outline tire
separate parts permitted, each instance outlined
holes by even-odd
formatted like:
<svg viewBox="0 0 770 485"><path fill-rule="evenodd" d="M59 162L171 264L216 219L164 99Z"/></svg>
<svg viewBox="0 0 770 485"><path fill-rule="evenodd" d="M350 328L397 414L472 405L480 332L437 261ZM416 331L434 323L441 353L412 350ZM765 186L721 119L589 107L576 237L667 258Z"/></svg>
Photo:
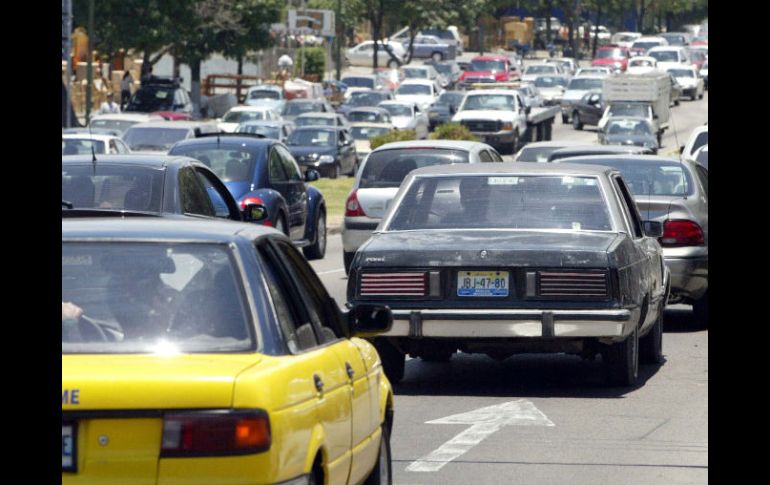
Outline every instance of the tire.
<svg viewBox="0 0 770 485"><path fill-rule="evenodd" d="M677 99L674 101L674 105L677 106L681 105L680 104L680 100L678 99Z"/></svg>
<svg viewBox="0 0 770 485"><path fill-rule="evenodd" d="M303 250L306 259L311 260L320 259L324 258L325 254L327 238L326 214L322 209L316 217L316 239L312 245L304 247Z"/></svg>
<svg viewBox="0 0 770 485"><path fill-rule="evenodd" d="M373 469L365 481L363 485L392 485L392 462L390 442L390 437L386 426L383 424L381 427L381 435L380 448L378 454L377 461Z"/></svg>
<svg viewBox="0 0 770 485"><path fill-rule="evenodd" d="M515 131L514 132L514 137L510 147L511 151L511 155L515 155L517 153L519 146L519 135L517 130Z"/></svg>
<svg viewBox="0 0 770 485"><path fill-rule="evenodd" d="M702 100L704 96L704 92L700 92L702 93L698 96L699 97L697 98ZM705 87L704 90L705 92Z"/></svg>
<svg viewBox="0 0 770 485"><path fill-rule="evenodd" d="M351 172L347 174L347 175L351 177L355 177L359 167L359 163L358 159L356 159L353 165Z"/></svg>
<svg viewBox="0 0 770 485"><path fill-rule="evenodd" d="M659 364L663 362L662 344L663 328L663 315L661 310L661 313L651 329L646 336L641 339L639 344L640 356L640 362L646 364Z"/></svg>
<svg viewBox="0 0 770 485"><path fill-rule="evenodd" d="M572 121L573 127L576 130L582 130L584 125L583 124L580 119L579 113L577 111L573 113L573 117Z"/></svg>
<svg viewBox="0 0 770 485"><path fill-rule="evenodd" d="M287 226L285 220L285 218L282 213L279 213L275 223L275 229L279 230L282 234L288 235Z"/></svg>
<svg viewBox="0 0 770 485"><path fill-rule="evenodd" d="M340 164L335 162L328 170L327 174L329 179L335 179L339 177L340 173Z"/></svg>
<svg viewBox="0 0 770 485"><path fill-rule="evenodd" d="M443 60L444 57L442 53L440 52L433 52L431 55L431 59L435 62L439 62Z"/></svg>
<svg viewBox="0 0 770 485"><path fill-rule="evenodd" d="M631 386L635 384L638 378L639 346L638 326L635 326L634 330L624 341L610 345L605 351L605 355L608 369L608 384L618 386Z"/></svg>
<svg viewBox="0 0 770 485"><path fill-rule="evenodd" d="M387 66L387 67L392 69L400 67L398 61L392 59L388 61Z"/></svg>
<svg viewBox="0 0 770 485"><path fill-rule="evenodd" d="M355 255L355 252L349 252L343 251L343 258L344 266L346 274L349 274L352 261Z"/></svg>
<svg viewBox="0 0 770 485"><path fill-rule="evenodd" d="M691 96L691 101L695 101L697 98L697 90L695 90Z"/></svg>
<svg viewBox="0 0 770 485"><path fill-rule="evenodd" d="M662 149L662 134L663 133L659 132L657 134L657 140L659 150L661 147Z"/></svg>
<svg viewBox="0 0 770 485"><path fill-rule="evenodd" d="M378 338L374 340L374 345L377 350L382 362L384 372L391 383L398 383L403 379L405 368L405 355L398 350L392 343L385 339Z"/></svg>
<svg viewBox="0 0 770 485"><path fill-rule="evenodd" d="M565 124L569 124L569 117L566 115L562 114L562 123Z"/></svg>
<svg viewBox="0 0 770 485"><path fill-rule="evenodd" d="M693 314L696 324L706 328L708 327L708 290L700 299L693 302Z"/></svg>

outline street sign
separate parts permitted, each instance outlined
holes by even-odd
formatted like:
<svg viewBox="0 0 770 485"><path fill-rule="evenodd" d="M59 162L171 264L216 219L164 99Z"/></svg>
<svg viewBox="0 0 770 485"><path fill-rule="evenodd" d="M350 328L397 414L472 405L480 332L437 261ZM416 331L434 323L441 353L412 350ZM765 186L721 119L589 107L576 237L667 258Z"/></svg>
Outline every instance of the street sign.
<svg viewBox="0 0 770 485"><path fill-rule="evenodd" d="M335 35L335 12L331 10L305 9L307 10L288 10L288 29L291 34L309 34L326 37Z"/></svg>

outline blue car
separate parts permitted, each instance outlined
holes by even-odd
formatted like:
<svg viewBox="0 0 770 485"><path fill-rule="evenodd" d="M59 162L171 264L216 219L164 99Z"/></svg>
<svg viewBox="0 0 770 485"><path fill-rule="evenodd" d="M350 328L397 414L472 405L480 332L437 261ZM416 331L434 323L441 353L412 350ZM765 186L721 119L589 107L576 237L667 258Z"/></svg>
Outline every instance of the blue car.
<svg viewBox="0 0 770 485"><path fill-rule="evenodd" d="M308 260L324 258L326 247L326 209L324 197L318 189L305 183L320 178L316 170L308 170L304 177L296 161L286 146L278 140L240 133L230 134L219 133L181 141L175 144L169 151L169 155L184 155L198 160L210 168L219 177L242 208L252 203L265 208L263 217L254 217L258 223L274 227L289 236L295 245L302 248Z"/></svg>

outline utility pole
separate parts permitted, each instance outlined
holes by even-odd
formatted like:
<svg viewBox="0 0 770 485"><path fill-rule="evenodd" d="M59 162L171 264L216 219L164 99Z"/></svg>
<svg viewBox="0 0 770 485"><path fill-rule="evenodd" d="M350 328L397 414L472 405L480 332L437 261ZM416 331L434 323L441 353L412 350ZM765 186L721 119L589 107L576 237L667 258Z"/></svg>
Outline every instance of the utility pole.
<svg viewBox="0 0 770 485"><path fill-rule="evenodd" d="M90 119L92 107L93 72L93 58L92 51L93 47L92 43L94 36L94 0L89 0L88 15L88 28L87 73L86 109L86 125L90 124Z"/></svg>

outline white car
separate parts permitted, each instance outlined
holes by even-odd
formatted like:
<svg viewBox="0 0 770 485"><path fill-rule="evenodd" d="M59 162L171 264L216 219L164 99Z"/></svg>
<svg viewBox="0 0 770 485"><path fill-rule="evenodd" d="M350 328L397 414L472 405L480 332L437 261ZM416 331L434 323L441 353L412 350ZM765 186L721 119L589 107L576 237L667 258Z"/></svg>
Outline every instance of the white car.
<svg viewBox="0 0 770 485"><path fill-rule="evenodd" d="M362 161L371 151L370 140L374 137L388 133L394 129L394 126L390 123L366 122L355 122L351 124L350 133L353 138L356 151L358 158Z"/></svg>
<svg viewBox="0 0 770 485"><path fill-rule="evenodd" d="M390 41L381 43L378 45L378 67L386 67L395 68L400 66L404 61L406 55L406 51L402 44L398 42ZM361 43L347 50L345 55L347 62L351 65L355 66L374 67L374 41L369 40ZM385 49L387 48L392 50L395 60Z"/></svg>
<svg viewBox="0 0 770 485"><path fill-rule="evenodd" d="M294 123L296 127L305 126L330 126L343 127L349 129L350 125L344 115L338 113L316 112L310 112L308 113L303 113L294 119Z"/></svg>
<svg viewBox="0 0 770 485"><path fill-rule="evenodd" d="M521 77L521 82L533 82L538 76L551 75L560 75L564 73L560 65L554 64L541 63L537 64L533 64L526 67Z"/></svg>
<svg viewBox="0 0 770 485"><path fill-rule="evenodd" d="M249 87L244 104L251 106L259 106L268 108L280 113L286 101L282 87L275 85L257 85Z"/></svg>
<svg viewBox="0 0 770 485"><path fill-rule="evenodd" d="M377 106L388 110L391 116L391 121L394 127L400 130L408 129L415 130L417 139L426 139L429 132L429 120L427 115L427 111L421 109L419 105L415 102L401 101L383 101Z"/></svg>
<svg viewBox="0 0 770 485"><path fill-rule="evenodd" d="M431 65L425 65L413 66L403 66L398 70L403 83L404 81L415 79L425 79L433 81L439 88L442 83L446 81L443 75L442 75Z"/></svg>
<svg viewBox="0 0 770 485"><path fill-rule="evenodd" d="M643 36L634 41L629 48L632 56L643 55L647 55L649 49L660 46L667 46L668 42L665 38L654 36Z"/></svg>
<svg viewBox="0 0 770 485"><path fill-rule="evenodd" d="M586 67L580 68L576 71L574 75L575 77L589 75L612 75L613 71L610 67L598 66L593 66L591 67Z"/></svg>
<svg viewBox="0 0 770 485"><path fill-rule="evenodd" d="M637 32L617 32L610 37L610 44L615 44L622 47L630 48L633 42L642 36L642 34Z"/></svg>
<svg viewBox="0 0 770 485"><path fill-rule="evenodd" d="M704 95L705 88L704 79L698 76L697 68L693 65L683 65L683 66L668 68L667 72L673 76L681 87L682 91L681 96L689 96L691 100L702 99Z"/></svg>
<svg viewBox="0 0 770 485"><path fill-rule="evenodd" d="M130 127L138 123L154 121L162 121L165 119L159 115L144 113L114 113L110 114L103 114L93 115L90 120L89 126L92 128L97 128L117 130L123 133Z"/></svg>
<svg viewBox="0 0 770 485"><path fill-rule="evenodd" d="M641 56L637 56L629 59L626 72L628 74L644 74L658 69L657 63L657 59L655 57Z"/></svg>
<svg viewBox="0 0 770 485"><path fill-rule="evenodd" d="M663 46L651 48L647 53L647 57L652 57L656 59L658 68L662 70L667 70L668 68L679 67L685 64L689 64L690 60L689 56L685 48L678 46Z"/></svg>
<svg viewBox="0 0 770 485"><path fill-rule="evenodd" d="M345 100L349 98L351 94L358 91L375 90L383 89L384 87L381 77L376 75L350 75L343 78L339 81L345 84L347 88L343 96Z"/></svg>
<svg viewBox="0 0 770 485"><path fill-rule="evenodd" d="M545 64L555 64L560 66L564 74L571 75L575 75L576 69L577 71L578 63L572 58L553 58L545 60Z"/></svg>
<svg viewBox="0 0 770 485"><path fill-rule="evenodd" d="M418 104L422 110L427 110L436 100L443 91L439 88L435 82L427 79L408 79L403 82L394 93L396 101L413 102Z"/></svg>
<svg viewBox="0 0 770 485"><path fill-rule="evenodd" d="M242 105L231 108L221 119L218 123L218 126L221 131L230 133L234 132L240 123L253 120L263 120L274 121L281 120L281 115L276 111L268 107L262 106L252 106Z"/></svg>
<svg viewBox="0 0 770 485"><path fill-rule="evenodd" d="M694 159L695 152L701 147L708 144L708 125L704 125L696 128L691 134L687 142L683 147L681 153L681 158L686 159Z"/></svg>
<svg viewBox="0 0 770 485"><path fill-rule="evenodd" d="M562 97L561 102L562 120L565 124L570 122L570 116L573 111L573 105L579 102L586 93L593 90L602 90L603 86L603 79L607 76L587 75L586 76L574 77L570 80Z"/></svg>
<svg viewBox="0 0 770 485"><path fill-rule="evenodd" d="M130 149L121 138L112 135L81 133L70 133L62 135L62 155L75 155L92 154L92 146L94 154L126 154L130 153Z"/></svg>

